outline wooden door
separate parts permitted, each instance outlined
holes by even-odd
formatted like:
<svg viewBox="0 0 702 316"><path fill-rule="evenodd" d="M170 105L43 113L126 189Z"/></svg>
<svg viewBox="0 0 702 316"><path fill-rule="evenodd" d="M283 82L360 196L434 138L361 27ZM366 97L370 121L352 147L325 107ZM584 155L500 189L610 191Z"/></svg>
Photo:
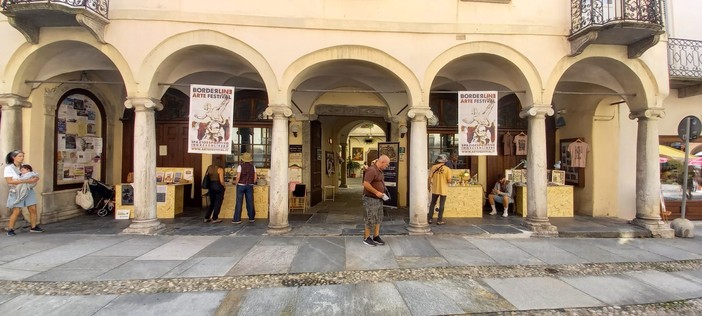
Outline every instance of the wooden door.
<svg viewBox="0 0 702 316"><path fill-rule="evenodd" d="M321 122L317 121L312 121L310 124L310 147L311 151L310 158L311 185L310 190L310 207L322 201L322 178L323 174L322 165L322 141L321 137L322 131Z"/></svg>
<svg viewBox="0 0 702 316"><path fill-rule="evenodd" d="M187 122L175 122L171 121L167 122L158 122L156 126L156 133L157 149L165 145L166 155L160 155L158 149L157 152L157 167L186 167L193 168L195 196L191 199L190 186L185 186L184 197L184 205L192 207L200 207L202 200L197 193L200 192L200 181L197 181L202 178L201 161L201 154L192 154L187 152L188 128Z"/></svg>

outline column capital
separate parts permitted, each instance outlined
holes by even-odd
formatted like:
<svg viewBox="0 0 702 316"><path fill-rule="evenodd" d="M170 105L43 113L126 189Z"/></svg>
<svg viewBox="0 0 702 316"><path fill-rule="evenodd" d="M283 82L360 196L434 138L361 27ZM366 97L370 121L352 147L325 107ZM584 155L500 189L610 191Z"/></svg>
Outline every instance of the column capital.
<svg viewBox="0 0 702 316"><path fill-rule="evenodd" d="M133 98L129 98L124 102L125 108L132 108L136 111L151 110L155 111L159 111L163 109L163 106L160 100L152 98L140 98L137 97Z"/></svg>
<svg viewBox="0 0 702 316"><path fill-rule="evenodd" d="M413 121L426 121L431 118L435 116L429 107L424 107L426 108L413 108L408 111L407 116Z"/></svg>
<svg viewBox="0 0 702 316"><path fill-rule="evenodd" d="M664 108L652 108L640 111L632 112L629 114L629 118L633 120L636 119L644 119L655 120L666 117L665 116L665 112Z"/></svg>
<svg viewBox="0 0 702 316"><path fill-rule="evenodd" d="M14 107L19 108L30 108L31 104L26 98L19 95L13 94L0 94L0 107L5 108L10 108Z"/></svg>
<svg viewBox="0 0 702 316"><path fill-rule="evenodd" d="M269 104L269 105L263 113L265 115L274 117L274 118L283 116L282 117L284 118L291 117L293 113L289 106L285 105L283 105Z"/></svg>
<svg viewBox="0 0 702 316"><path fill-rule="evenodd" d="M536 104L524 109L519 113L520 118L525 118L531 116L540 118L544 118L546 116L551 116L555 113L552 107L548 105L536 105Z"/></svg>

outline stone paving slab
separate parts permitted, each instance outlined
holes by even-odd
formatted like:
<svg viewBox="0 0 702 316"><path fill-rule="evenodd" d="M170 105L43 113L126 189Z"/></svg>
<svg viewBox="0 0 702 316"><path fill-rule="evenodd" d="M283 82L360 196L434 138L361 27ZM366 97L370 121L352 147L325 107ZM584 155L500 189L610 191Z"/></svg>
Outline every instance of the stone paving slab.
<svg viewBox="0 0 702 316"><path fill-rule="evenodd" d="M290 272L296 273L305 272L320 272L345 271L346 261L345 245L346 241L344 237L324 237L322 238L305 238L299 248L295 256L291 265Z"/></svg>
<svg viewBox="0 0 702 316"><path fill-rule="evenodd" d="M613 262L628 262L630 260L621 256L614 252L611 252L596 246L597 242L593 239L552 239L550 243L559 248L572 253L582 258L588 262L594 263Z"/></svg>
<svg viewBox="0 0 702 316"><path fill-rule="evenodd" d="M133 257L104 257L86 256L68 263L30 277L25 279L28 281L89 281L133 259Z"/></svg>
<svg viewBox="0 0 702 316"><path fill-rule="evenodd" d="M329 315L359 315L363 312L361 304L355 304L354 285L334 285L330 286L311 286L299 288L297 295L296 303L294 315L318 315L322 316Z"/></svg>
<svg viewBox="0 0 702 316"><path fill-rule="evenodd" d="M407 281L395 282L395 285L405 301L412 315L446 315L463 313L465 311L455 301L445 295L442 289L431 282Z"/></svg>
<svg viewBox="0 0 702 316"><path fill-rule="evenodd" d="M267 289L256 289L247 291L242 300L241 306L235 314L240 316L279 315L294 315L298 288L271 288Z"/></svg>
<svg viewBox="0 0 702 316"><path fill-rule="evenodd" d="M441 236L428 239L438 253L448 261L450 265L458 266L475 265L492 265L497 264L497 262L474 245L464 238L457 238L453 236Z"/></svg>
<svg viewBox="0 0 702 316"><path fill-rule="evenodd" d="M159 278L183 262L181 261L151 260L140 260L136 261L130 261L95 278L95 280L116 280L139 279L154 279Z"/></svg>
<svg viewBox="0 0 702 316"><path fill-rule="evenodd" d="M122 241L119 237L117 238L84 238L75 240L66 244L57 246L50 249L27 256L2 265L2 268L7 268L19 270L38 271L45 271L49 269L69 262Z"/></svg>
<svg viewBox="0 0 702 316"><path fill-rule="evenodd" d="M217 236L181 236L172 240L165 244L154 249L135 259L136 260L186 260L220 238Z"/></svg>
<svg viewBox="0 0 702 316"><path fill-rule="evenodd" d="M702 284L691 281L684 278L679 275L650 270L646 270L644 271L627 272L625 275L636 279L667 293L675 293L675 295L685 299L689 299L702 297Z"/></svg>
<svg viewBox="0 0 702 316"><path fill-rule="evenodd" d="M195 257L185 261L170 271L163 275L164 278L181 277L200 277L225 276L239 260L238 258L222 257Z"/></svg>
<svg viewBox="0 0 702 316"><path fill-rule="evenodd" d="M164 315L173 316L212 315L227 292L210 292L208 293L173 293L145 294L124 295L117 298L93 315L100 316L124 316L125 314L136 315Z"/></svg>
<svg viewBox="0 0 702 316"><path fill-rule="evenodd" d="M511 244L528 253L546 264L571 264L584 263L587 261L572 253L559 248L553 245L550 240L519 239L506 240Z"/></svg>
<svg viewBox="0 0 702 316"><path fill-rule="evenodd" d="M298 250L299 246L272 246L256 245L233 267L230 270L226 275L247 275L266 274L287 273L294 258Z"/></svg>
<svg viewBox="0 0 702 316"><path fill-rule="evenodd" d="M666 301L678 300L682 298L673 294L664 292L657 288L628 276L624 275L607 275L603 276L589 276L567 277L560 277L560 279L583 292L603 302L608 305L618 305L641 304Z"/></svg>
<svg viewBox="0 0 702 316"><path fill-rule="evenodd" d="M7 301L0 305L0 314L3 315L72 315L78 316L87 315L93 315L108 303L118 297L114 295L94 296L49 296L41 295L37 296L21 295Z"/></svg>
<svg viewBox="0 0 702 316"><path fill-rule="evenodd" d="M638 239L633 239L628 243L631 245L652 253L654 253L671 259L678 260L693 260L702 259L702 255L701 255L687 251L687 250L674 247L671 247L663 242L657 242L653 243L649 242L645 242L645 239L640 240Z"/></svg>
<svg viewBox="0 0 702 316"><path fill-rule="evenodd" d="M511 278L499 279L495 278L483 279L487 284L519 310L544 309L553 309L571 307L579 307L602 306L602 302L584 293L562 281L557 279L545 277L529 277L527 278Z"/></svg>
<svg viewBox="0 0 702 316"><path fill-rule="evenodd" d="M391 249L393 253L396 257L434 257L439 256L438 252L433 248L427 238L422 236L394 237L389 236L383 239Z"/></svg>
<svg viewBox="0 0 702 316"><path fill-rule="evenodd" d="M545 264L542 261L505 240L497 239L472 239L468 241L476 246L480 250L487 255L500 264L515 265L521 264L522 265L532 265Z"/></svg>
<svg viewBox="0 0 702 316"><path fill-rule="evenodd" d="M630 245L631 239L600 239L596 246L610 252L615 253L630 262L656 262L669 260L669 258L653 253L649 252L637 247Z"/></svg>
<svg viewBox="0 0 702 316"><path fill-rule="evenodd" d="M138 257L177 238L173 236L130 236L130 238L98 251L92 253L93 256L129 256ZM102 237L105 238L114 238L112 237Z"/></svg>
<svg viewBox="0 0 702 316"><path fill-rule="evenodd" d="M435 288L444 295L449 298L466 313L485 313L514 310L514 306L502 297L494 290L481 281L473 279L442 279L431 281L431 286Z"/></svg>
<svg viewBox="0 0 702 316"><path fill-rule="evenodd" d="M346 254L346 270L364 270L387 269L399 268L391 249L388 245L372 247L364 244L361 237L348 237L345 242Z"/></svg>

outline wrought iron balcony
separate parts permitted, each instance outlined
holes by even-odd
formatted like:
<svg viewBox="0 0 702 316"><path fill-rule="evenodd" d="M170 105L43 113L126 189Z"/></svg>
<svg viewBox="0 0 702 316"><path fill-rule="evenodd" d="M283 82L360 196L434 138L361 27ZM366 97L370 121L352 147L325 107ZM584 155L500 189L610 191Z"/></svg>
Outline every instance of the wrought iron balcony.
<svg viewBox="0 0 702 316"><path fill-rule="evenodd" d="M669 38L668 43L668 61L669 67L670 87L674 89L678 89L678 97L687 97L702 94L702 41L691 40L685 39Z"/></svg>
<svg viewBox="0 0 702 316"><path fill-rule="evenodd" d="M72 26L83 27L96 37L98 41L104 43L103 35L105 26L109 23L108 16L109 0L1 0L2 13L8 17L8 22L25 36L28 42L37 43L39 39L40 29L44 27L68 27Z"/></svg>
<svg viewBox="0 0 702 316"><path fill-rule="evenodd" d="M579 55L589 44L627 45L629 58L635 58L640 56L649 48L657 44L659 35L663 33L663 20L661 0L571 0L571 34L568 38L571 42L571 55Z"/></svg>

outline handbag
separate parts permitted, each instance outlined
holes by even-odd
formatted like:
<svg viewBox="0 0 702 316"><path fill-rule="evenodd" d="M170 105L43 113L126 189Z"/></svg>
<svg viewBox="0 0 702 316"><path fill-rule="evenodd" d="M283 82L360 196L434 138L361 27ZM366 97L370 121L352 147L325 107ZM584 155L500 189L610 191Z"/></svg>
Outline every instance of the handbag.
<svg viewBox="0 0 702 316"><path fill-rule="evenodd" d="M89 186L88 181L86 180L83 185L82 189L77 192L75 199L75 203L85 210L88 210L93 208L94 202Z"/></svg>
<svg viewBox="0 0 702 316"><path fill-rule="evenodd" d="M206 173L202 181L201 186L202 189L209 189L210 187L211 181L209 175Z"/></svg>

